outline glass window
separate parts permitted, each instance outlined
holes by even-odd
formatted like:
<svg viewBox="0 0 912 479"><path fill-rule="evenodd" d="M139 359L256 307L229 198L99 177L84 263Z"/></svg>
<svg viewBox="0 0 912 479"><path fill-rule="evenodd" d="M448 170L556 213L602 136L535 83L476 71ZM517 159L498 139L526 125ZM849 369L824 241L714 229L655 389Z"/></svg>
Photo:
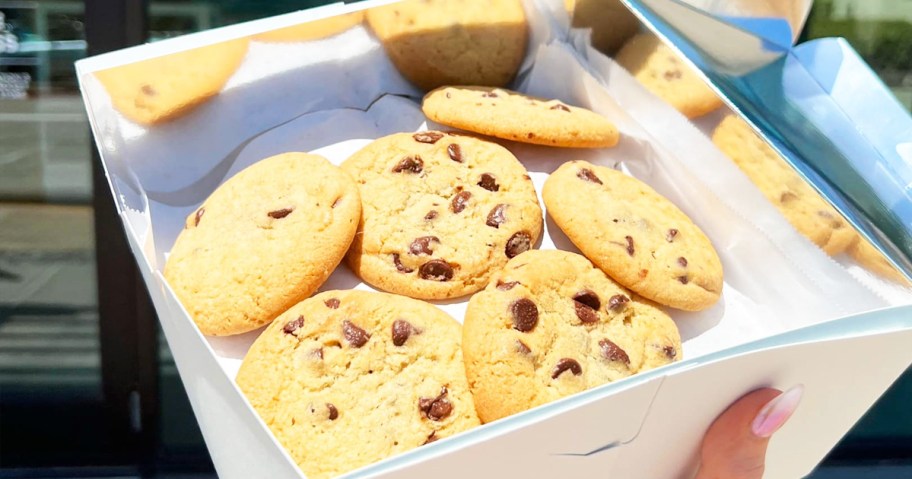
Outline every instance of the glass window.
<svg viewBox="0 0 912 479"><path fill-rule="evenodd" d="M105 417L102 391L95 277L95 249L91 203L90 141L86 117L75 79L73 62L86 54L82 1L29 2L0 0L0 389L2 461L4 466L75 465L106 458L97 451L113 450L111 438L102 426ZM47 435L49 424L59 425L61 434ZM71 433L86 430L77 442Z"/></svg>

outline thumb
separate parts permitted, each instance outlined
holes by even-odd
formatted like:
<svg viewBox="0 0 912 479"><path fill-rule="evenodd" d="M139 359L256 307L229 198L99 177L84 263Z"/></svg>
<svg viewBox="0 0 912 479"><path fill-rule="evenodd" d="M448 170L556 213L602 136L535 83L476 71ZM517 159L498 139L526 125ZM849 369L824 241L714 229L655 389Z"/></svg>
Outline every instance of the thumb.
<svg viewBox="0 0 912 479"><path fill-rule="evenodd" d="M764 473L766 452L770 436L784 424L796 409L803 393L803 387L799 385L782 394L778 390L766 388L754 391L741 398L733 404L714 421L704 437L701 454L701 467L695 479L761 479Z"/></svg>

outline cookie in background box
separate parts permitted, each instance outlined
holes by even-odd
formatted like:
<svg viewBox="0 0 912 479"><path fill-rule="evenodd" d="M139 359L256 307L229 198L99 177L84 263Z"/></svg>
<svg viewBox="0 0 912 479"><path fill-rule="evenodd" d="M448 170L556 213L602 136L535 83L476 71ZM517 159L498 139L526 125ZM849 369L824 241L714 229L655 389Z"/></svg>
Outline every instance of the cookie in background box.
<svg viewBox="0 0 912 479"><path fill-rule="evenodd" d="M517 73L526 52L528 37L528 28L522 0L496 0L474 1L446 0L409 0L367 10L367 23L383 45L392 62L404 77L426 91L448 84L464 84L494 86L504 86L510 83Z"/></svg>
<svg viewBox="0 0 912 479"><path fill-rule="evenodd" d="M835 209L824 200L783 158L757 135L745 121L733 114L729 114L722 120L713 133L712 140L719 149L735 162L764 195L785 217L795 229L829 254L834 256L847 250L857 240L857 234Z"/></svg>
<svg viewBox="0 0 912 479"><path fill-rule="evenodd" d="M219 93L241 64L248 50L249 40L242 38L179 52L96 72L95 75L110 96L113 106L128 119L143 125L155 125L180 117Z"/></svg>
<svg viewBox="0 0 912 479"><path fill-rule="evenodd" d="M688 118L695 118L713 111L722 106L722 102L715 93L698 75L691 67L678 58L677 54L657 37L651 34L641 33L629 40L616 55L615 60L626 69L644 86L654 94L673 106Z"/></svg>

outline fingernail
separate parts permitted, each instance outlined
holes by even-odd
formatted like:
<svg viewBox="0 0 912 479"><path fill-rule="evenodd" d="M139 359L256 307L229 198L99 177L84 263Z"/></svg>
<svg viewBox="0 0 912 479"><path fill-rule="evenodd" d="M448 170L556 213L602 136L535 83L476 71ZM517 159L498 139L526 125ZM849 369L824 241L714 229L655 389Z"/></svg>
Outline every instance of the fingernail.
<svg viewBox="0 0 912 479"><path fill-rule="evenodd" d="M765 405L754 420L752 424L752 431L755 436L762 438L768 438L783 426L797 408L803 395L804 385L798 385L788 390Z"/></svg>

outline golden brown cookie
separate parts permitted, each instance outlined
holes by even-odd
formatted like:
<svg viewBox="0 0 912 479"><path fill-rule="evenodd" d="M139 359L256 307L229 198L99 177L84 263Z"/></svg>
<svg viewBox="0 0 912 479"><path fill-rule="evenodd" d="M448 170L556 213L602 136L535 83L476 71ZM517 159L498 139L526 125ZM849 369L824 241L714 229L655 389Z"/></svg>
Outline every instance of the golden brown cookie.
<svg viewBox="0 0 912 479"><path fill-rule="evenodd" d="M675 324L665 313L619 286L579 254L554 250L533 250L513 258L485 289L472 297L467 310L463 330L463 347L467 374L479 416L486 423L606 383L682 359L680 336Z"/></svg>
<svg viewBox="0 0 912 479"><path fill-rule="evenodd" d="M168 257L163 275L203 334L214 335L237 334L257 329L314 292L329 276L342 259L356 231L361 208L357 186L348 174L321 157L302 153L286 153L265 159L241 171L216 189L196 211L189 216Z"/></svg>
<svg viewBox="0 0 912 479"><path fill-rule="evenodd" d="M461 326L436 307L423 302L389 294L350 290L325 292L299 303L283 314L259 336L244 359L237 377L237 383L256 411L308 478L334 477L382 459L464 431L479 424L466 380L461 349Z"/></svg>
<svg viewBox="0 0 912 479"><path fill-rule="evenodd" d="M405 77L424 90L430 90L446 84L462 84L496 86L506 86L516 74L525 55L528 34L525 14L521 0L462 1L458 0L409 0L371 9L367 13L368 23L382 43L391 60Z"/></svg>
<svg viewBox="0 0 912 479"><path fill-rule="evenodd" d="M876 274L889 280L905 286L912 286L908 279L901 273L869 242L862 237L858 236L856 241L851 244L847 251L849 255L863 267Z"/></svg>
<svg viewBox="0 0 912 479"><path fill-rule="evenodd" d="M636 17L618 0L565 0L565 8L571 15L573 28L591 28L591 45L598 50L612 56L625 42L636 34L639 29L639 23Z"/></svg>
<svg viewBox="0 0 912 479"><path fill-rule="evenodd" d="M713 141L720 150L732 159L769 200L799 232L831 255L836 255L846 250L858 236L853 228L766 143L750 129L750 125L731 113L718 126L713 134Z"/></svg>
<svg viewBox="0 0 912 479"><path fill-rule="evenodd" d="M348 30L362 23L364 16L363 10L350 13L290 26L262 33L252 37L254 41L283 43L312 41L329 37Z"/></svg>
<svg viewBox="0 0 912 479"><path fill-rule="evenodd" d="M615 146L619 140L619 133L615 125L604 117L587 109L567 105L557 100L546 100L503 89L486 87L450 86L436 89L425 96L422 105L423 112L435 122L469 131L520 142L559 147L596 148Z"/></svg>
<svg viewBox="0 0 912 479"><path fill-rule="evenodd" d="M248 48L249 39L243 38L176 53L100 71L95 74L110 96L114 107L128 119L144 125L158 124L181 116L220 92L228 80L240 66Z"/></svg>
<svg viewBox="0 0 912 479"><path fill-rule="evenodd" d="M586 257L620 284L653 301L676 308L691 311L703 310L715 304L720 297L723 284L723 272L721 262L709 239L682 211L643 182L610 168L598 166L582 161L572 161L560 166L546 181L542 195L549 215Z"/></svg>
<svg viewBox="0 0 912 479"><path fill-rule="evenodd" d="M533 185L525 169L509 151L497 144L467 136L428 131L396 134L376 140L344 162L342 166L358 183L363 201L363 212L358 233L347 256L349 266L365 281L383 290L422 299L441 299L462 296L483 288L491 275L513 257L535 245L542 231L542 214Z"/></svg>
<svg viewBox="0 0 912 479"><path fill-rule="evenodd" d="M720 107L722 102L706 83L667 46L656 36L644 33L636 35L625 44L614 59L626 69L644 86L654 94L670 104L689 118L695 118L708 113Z"/></svg>

